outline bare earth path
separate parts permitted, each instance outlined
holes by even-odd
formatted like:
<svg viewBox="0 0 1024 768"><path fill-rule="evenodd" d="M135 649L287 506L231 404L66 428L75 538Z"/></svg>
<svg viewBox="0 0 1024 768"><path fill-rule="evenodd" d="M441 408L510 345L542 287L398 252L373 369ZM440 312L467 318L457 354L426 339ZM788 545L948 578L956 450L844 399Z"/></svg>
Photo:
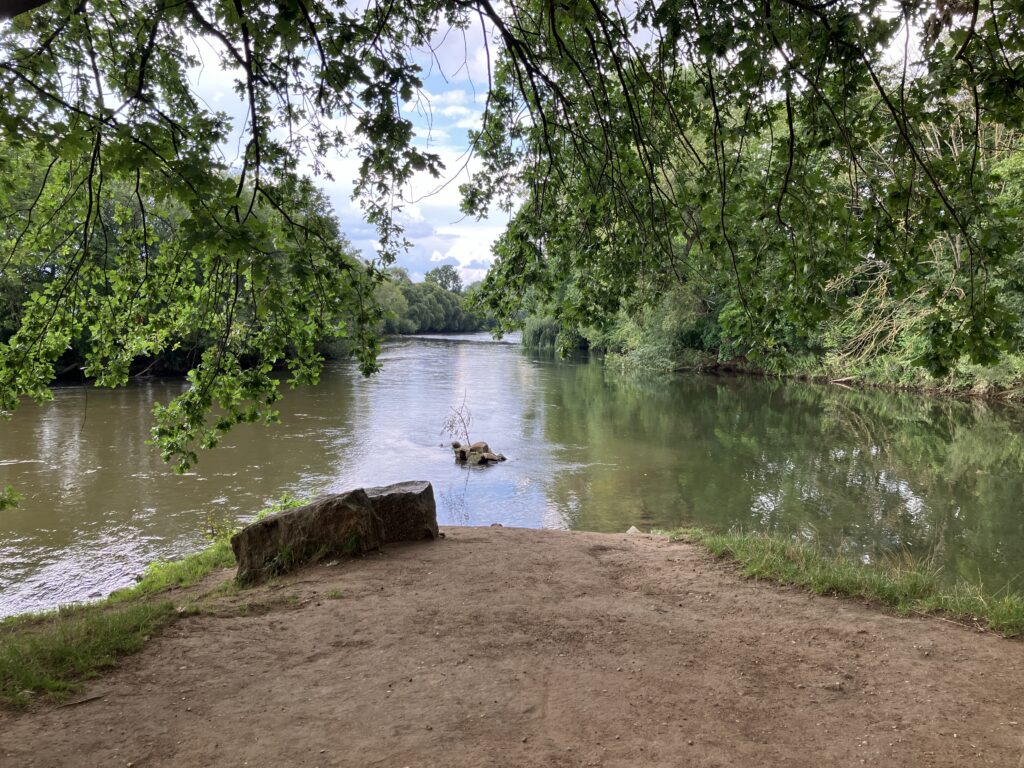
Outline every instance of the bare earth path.
<svg viewBox="0 0 1024 768"><path fill-rule="evenodd" d="M185 619L113 672L91 683L83 696L103 696L68 708L45 708L23 715L0 714L0 766L27 766L610 766L1024 766L1024 645L934 619L894 617L850 601L815 597L791 589L745 581L695 548L651 537L452 527L440 542L388 547L386 554L300 572L284 582L232 596L216 613Z"/></svg>

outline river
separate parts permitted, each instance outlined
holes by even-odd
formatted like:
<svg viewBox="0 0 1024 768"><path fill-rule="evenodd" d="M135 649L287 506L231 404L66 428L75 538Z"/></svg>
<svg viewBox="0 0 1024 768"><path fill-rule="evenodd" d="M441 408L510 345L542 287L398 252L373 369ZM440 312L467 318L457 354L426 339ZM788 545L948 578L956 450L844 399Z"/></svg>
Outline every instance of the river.
<svg viewBox="0 0 1024 768"><path fill-rule="evenodd" d="M440 523L619 531L691 524L777 532L799 537L863 561L907 556L929 557L949 577L965 578L997 589L1015 581L1024 569L1024 424L1020 411L925 397L746 378L685 375L640 378L624 376L596 361L561 361L524 351L513 339L497 342L485 335L405 338L384 343L382 372L366 380L349 363L331 363L317 387L289 391L281 404L282 424L268 427L243 424L184 477L170 473L148 442L152 405L172 397L183 385L174 381L139 382L120 390L60 387L49 404L26 404L0 427L0 486L11 483L25 497L18 508L0 512L0 616L96 597L129 583L152 560L179 556L202 546L206 529L242 521L286 492L296 496L423 478L434 483ZM471 435L510 457L507 462L484 469L455 466L442 429L447 414L464 401L472 416Z"/></svg>

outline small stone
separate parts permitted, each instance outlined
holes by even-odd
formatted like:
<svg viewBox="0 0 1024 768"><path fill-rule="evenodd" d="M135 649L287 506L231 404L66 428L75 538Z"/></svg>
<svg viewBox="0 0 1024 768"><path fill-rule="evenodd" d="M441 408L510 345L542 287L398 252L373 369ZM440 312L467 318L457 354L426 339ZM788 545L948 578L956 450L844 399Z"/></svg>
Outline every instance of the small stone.
<svg viewBox="0 0 1024 768"><path fill-rule="evenodd" d="M625 532L628 534L641 534L641 531L635 526L630 526L630 528Z"/></svg>

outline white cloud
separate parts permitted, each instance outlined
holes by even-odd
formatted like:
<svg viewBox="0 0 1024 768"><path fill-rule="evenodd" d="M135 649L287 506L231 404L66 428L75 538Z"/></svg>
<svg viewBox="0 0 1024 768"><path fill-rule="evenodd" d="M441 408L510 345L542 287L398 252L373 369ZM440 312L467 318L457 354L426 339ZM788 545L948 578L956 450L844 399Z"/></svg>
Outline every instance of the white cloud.
<svg viewBox="0 0 1024 768"><path fill-rule="evenodd" d="M481 113L473 113L472 116L465 117L455 122L454 127L464 131L475 130L479 130L481 127Z"/></svg>
<svg viewBox="0 0 1024 768"><path fill-rule="evenodd" d="M472 115L477 115L479 113L464 106L458 105L452 105L441 108L436 114L440 114L445 117L456 118L463 118Z"/></svg>

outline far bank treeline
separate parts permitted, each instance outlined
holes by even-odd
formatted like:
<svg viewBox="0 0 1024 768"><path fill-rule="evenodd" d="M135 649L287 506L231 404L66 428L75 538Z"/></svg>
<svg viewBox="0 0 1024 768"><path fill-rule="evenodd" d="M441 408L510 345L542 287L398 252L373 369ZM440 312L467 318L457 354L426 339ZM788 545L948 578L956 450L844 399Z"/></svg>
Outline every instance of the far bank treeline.
<svg viewBox="0 0 1024 768"><path fill-rule="evenodd" d="M443 265L427 272L423 282L413 282L405 269L396 267L386 271L386 280L379 285L375 295L383 313L380 329L384 334L406 334L448 332L470 332L491 329L497 323L479 305L479 282L464 288L455 266Z"/></svg>

